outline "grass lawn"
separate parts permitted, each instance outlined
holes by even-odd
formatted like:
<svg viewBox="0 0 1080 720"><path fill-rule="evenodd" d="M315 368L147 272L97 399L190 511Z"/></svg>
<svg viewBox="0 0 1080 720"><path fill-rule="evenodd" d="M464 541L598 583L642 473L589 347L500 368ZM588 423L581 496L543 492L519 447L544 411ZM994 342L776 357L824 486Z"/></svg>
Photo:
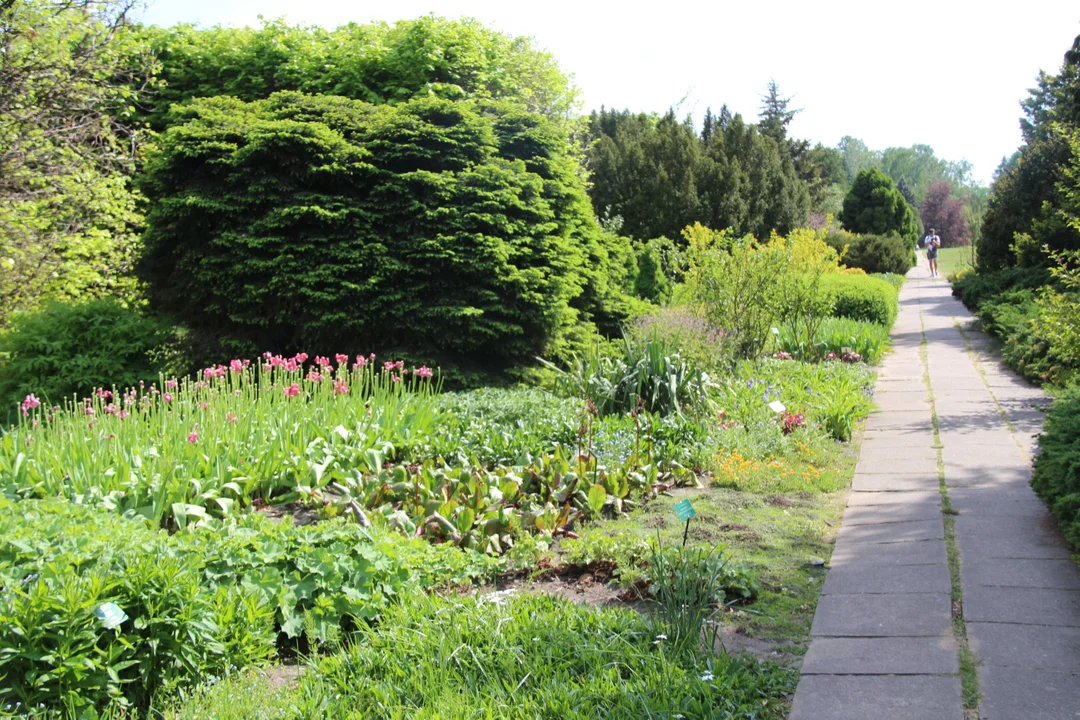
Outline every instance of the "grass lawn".
<svg viewBox="0 0 1080 720"><path fill-rule="evenodd" d="M938 263L941 276L948 277L955 273L965 269L971 268L972 252L970 247L956 247L952 248L942 248L939 252L939 258Z"/></svg>

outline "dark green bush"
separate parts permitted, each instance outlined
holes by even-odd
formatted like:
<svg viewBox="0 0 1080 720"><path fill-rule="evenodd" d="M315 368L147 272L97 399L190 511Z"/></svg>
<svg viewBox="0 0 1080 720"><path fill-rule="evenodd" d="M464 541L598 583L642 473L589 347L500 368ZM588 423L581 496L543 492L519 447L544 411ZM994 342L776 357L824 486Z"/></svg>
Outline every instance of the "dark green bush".
<svg viewBox="0 0 1080 720"><path fill-rule="evenodd" d="M845 274L826 274L821 277L821 292L825 294L833 301L833 317L845 317L860 321L877 323L887 328L891 328L898 314L898 292L892 284L884 280L865 275Z"/></svg>
<svg viewBox="0 0 1080 720"><path fill-rule="evenodd" d="M1040 452L1035 461L1032 485L1038 494L1049 503L1067 540L1080 551L1080 383L1065 390L1054 402L1047 414L1042 435L1039 439Z"/></svg>
<svg viewBox="0 0 1080 720"><path fill-rule="evenodd" d="M1009 268L993 272L970 273L956 279L952 285L953 294L971 310L976 311L984 299L1012 290L1037 289L1049 284L1051 280L1050 270L1044 268Z"/></svg>
<svg viewBox="0 0 1080 720"><path fill-rule="evenodd" d="M613 329L633 307L625 293L633 284L634 257L630 241L602 231L594 219L564 125L506 104L426 99L378 107L340 97L280 93L250 104L227 98L203 99L183 108L187 121L166 131L141 183L150 203L142 271L149 282L151 303L179 317L197 336L215 342L247 343L252 349L326 354L374 352L499 372L542 355L567 357L590 323Z"/></svg>
<svg viewBox="0 0 1080 720"><path fill-rule="evenodd" d="M848 267L861 269L868 273L891 273L903 276L913 267L915 258L910 243L894 233L886 235L847 235L839 233L831 233L825 240L840 253L847 247L847 251L842 261Z"/></svg>
<svg viewBox="0 0 1080 720"><path fill-rule="evenodd" d="M99 387L136 385L140 380L157 381L160 368L158 354L169 337L169 330L162 322L146 317L111 300L99 300L75 305L52 303L39 311L15 316L9 329L0 336L0 418L11 417L12 409L31 392L45 402L58 404L74 394L86 395Z"/></svg>
<svg viewBox="0 0 1080 720"><path fill-rule="evenodd" d="M845 229L854 233L877 234L884 235L896 233L903 237L912 250L918 238L919 222L917 214L894 184L890 177L877 168L869 168L858 172L844 200L843 208L839 218Z"/></svg>

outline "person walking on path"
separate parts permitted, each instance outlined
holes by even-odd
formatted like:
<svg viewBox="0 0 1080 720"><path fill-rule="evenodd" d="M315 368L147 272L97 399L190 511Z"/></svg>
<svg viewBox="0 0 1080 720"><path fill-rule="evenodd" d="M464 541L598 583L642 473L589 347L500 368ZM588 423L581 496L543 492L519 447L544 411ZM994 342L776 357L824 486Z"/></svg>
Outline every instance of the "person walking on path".
<svg viewBox="0 0 1080 720"><path fill-rule="evenodd" d="M938 276L937 259L939 250L941 246L941 239L936 233L934 228L931 228L928 235L924 239L924 244L926 248L927 256L932 277Z"/></svg>

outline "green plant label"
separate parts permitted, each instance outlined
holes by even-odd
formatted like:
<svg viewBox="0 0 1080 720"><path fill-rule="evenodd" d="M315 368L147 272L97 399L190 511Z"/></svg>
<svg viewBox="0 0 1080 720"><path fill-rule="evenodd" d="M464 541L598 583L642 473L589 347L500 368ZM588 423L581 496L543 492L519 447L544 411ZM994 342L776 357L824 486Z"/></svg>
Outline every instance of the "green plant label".
<svg viewBox="0 0 1080 720"><path fill-rule="evenodd" d="M109 602L101 605L95 611L95 615L106 629L114 629L128 619L127 615L117 604Z"/></svg>
<svg viewBox="0 0 1080 720"><path fill-rule="evenodd" d="M696 515L696 512L689 499L684 499L674 505L674 509L681 520L687 521Z"/></svg>
<svg viewBox="0 0 1080 720"><path fill-rule="evenodd" d="M768 407L776 413L778 414L786 411L786 407L779 401L774 401L769 403Z"/></svg>

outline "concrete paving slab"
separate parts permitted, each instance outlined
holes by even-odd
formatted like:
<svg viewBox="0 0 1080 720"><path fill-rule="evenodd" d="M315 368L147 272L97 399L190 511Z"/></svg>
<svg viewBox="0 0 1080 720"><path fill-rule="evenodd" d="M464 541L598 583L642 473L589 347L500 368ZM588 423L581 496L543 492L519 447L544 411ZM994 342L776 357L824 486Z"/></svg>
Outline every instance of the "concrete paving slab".
<svg viewBox="0 0 1080 720"><path fill-rule="evenodd" d="M964 556L961 550L962 562L962 580L964 584L977 584L982 585L1080 590L1080 573L1071 558L1028 558L1020 559L991 557L970 555Z"/></svg>
<svg viewBox="0 0 1080 720"><path fill-rule="evenodd" d="M947 553L944 541L930 541L861 545L854 543L846 543L835 546L830 561L830 566L868 565L898 567L896 566L939 564L947 562Z"/></svg>
<svg viewBox="0 0 1080 720"><path fill-rule="evenodd" d="M1070 558L1072 553L1052 523L1027 517L1003 516L971 516L961 515L956 518L957 539L962 561L972 558L1010 558L1043 559Z"/></svg>
<svg viewBox="0 0 1080 720"><path fill-rule="evenodd" d="M1006 516L1021 516L1039 519L1050 519L1049 511L1046 506L1029 487L998 488L964 487L949 488L949 497L952 507L962 515Z"/></svg>
<svg viewBox="0 0 1080 720"><path fill-rule="evenodd" d="M895 431L868 431L864 433L862 449L891 447L896 448L935 448L935 440L932 434L921 431L914 433L903 433Z"/></svg>
<svg viewBox="0 0 1080 720"><path fill-rule="evenodd" d="M867 720L879 718L893 720L963 720L960 681L958 677L916 676L874 676L870 677L843 675L807 675L801 679L788 720Z"/></svg>
<svg viewBox="0 0 1080 720"><path fill-rule="evenodd" d="M921 474L894 474L884 475L856 474L852 484L852 490L856 492L920 491L926 491L940 488L940 482L936 474L925 473Z"/></svg>
<svg viewBox="0 0 1080 720"><path fill-rule="evenodd" d="M983 697L979 704L981 720L1080 720L1080 675L1016 668L1003 668L992 666L983 666L978 672Z"/></svg>
<svg viewBox="0 0 1080 720"><path fill-rule="evenodd" d="M1076 673L1080 673L1080 629L1076 628L976 622L967 622L967 631L970 647L986 666L1034 669Z"/></svg>
<svg viewBox="0 0 1080 720"><path fill-rule="evenodd" d="M933 519L876 524L850 525L844 524L837 533L837 544L852 542L860 544L879 543L889 543L926 540L944 539L944 529L942 519L940 515Z"/></svg>
<svg viewBox="0 0 1080 720"><path fill-rule="evenodd" d="M844 565L834 560L827 574L822 591L823 595L920 593L949 593L951 589L950 573L946 564L928 565L886 566L868 566L864 564Z"/></svg>
<svg viewBox="0 0 1080 720"><path fill-rule="evenodd" d="M903 675L954 674L959 672L956 641L952 638L943 636L920 638L822 638L815 640L804 658L801 670L804 675L838 674L843 675Z"/></svg>
<svg viewBox="0 0 1080 720"><path fill-rule="evenodd" d="M876 594L824 595L820 598L811 629L811 636L848 637L910 637L951 636L951 601L947 593L909 593L905 594Z"/></svg>
<svg viewBox="0 0 1080 720"><path fill-rule="evenodd" d="M979 585L964 586L964 618L969 622L985 622L1074 627L1080 629L1080 590L1063 590L1038 588L990 587Z"/></svg>
<svg viewBox="0 0 1080 720"><path fill-rule="evenodd" d="M868 505L849 505L843 519L843 526L875 525L885 523L941 520L941 506L940 501L930 501ZM852 495L862 495L865 493L855 493Z"/></svg>
<svg viewBox="0 0 1080 720"><path fill-rule="evenodd" d="M872 475L877 474L937 474L937 457L883 458L871 458L861 457L856 466L856 473Z"/></svg>
<svg viewBox="0 0 1080 720"><path fill-rule="evenodd" d="M848 498L849 512L852 507L899 504L903 505L912 504L924 504L929 503L939 507L941 501L940 490L926 490L922 491L894 491L872 492L852 492Z"/></svg>

